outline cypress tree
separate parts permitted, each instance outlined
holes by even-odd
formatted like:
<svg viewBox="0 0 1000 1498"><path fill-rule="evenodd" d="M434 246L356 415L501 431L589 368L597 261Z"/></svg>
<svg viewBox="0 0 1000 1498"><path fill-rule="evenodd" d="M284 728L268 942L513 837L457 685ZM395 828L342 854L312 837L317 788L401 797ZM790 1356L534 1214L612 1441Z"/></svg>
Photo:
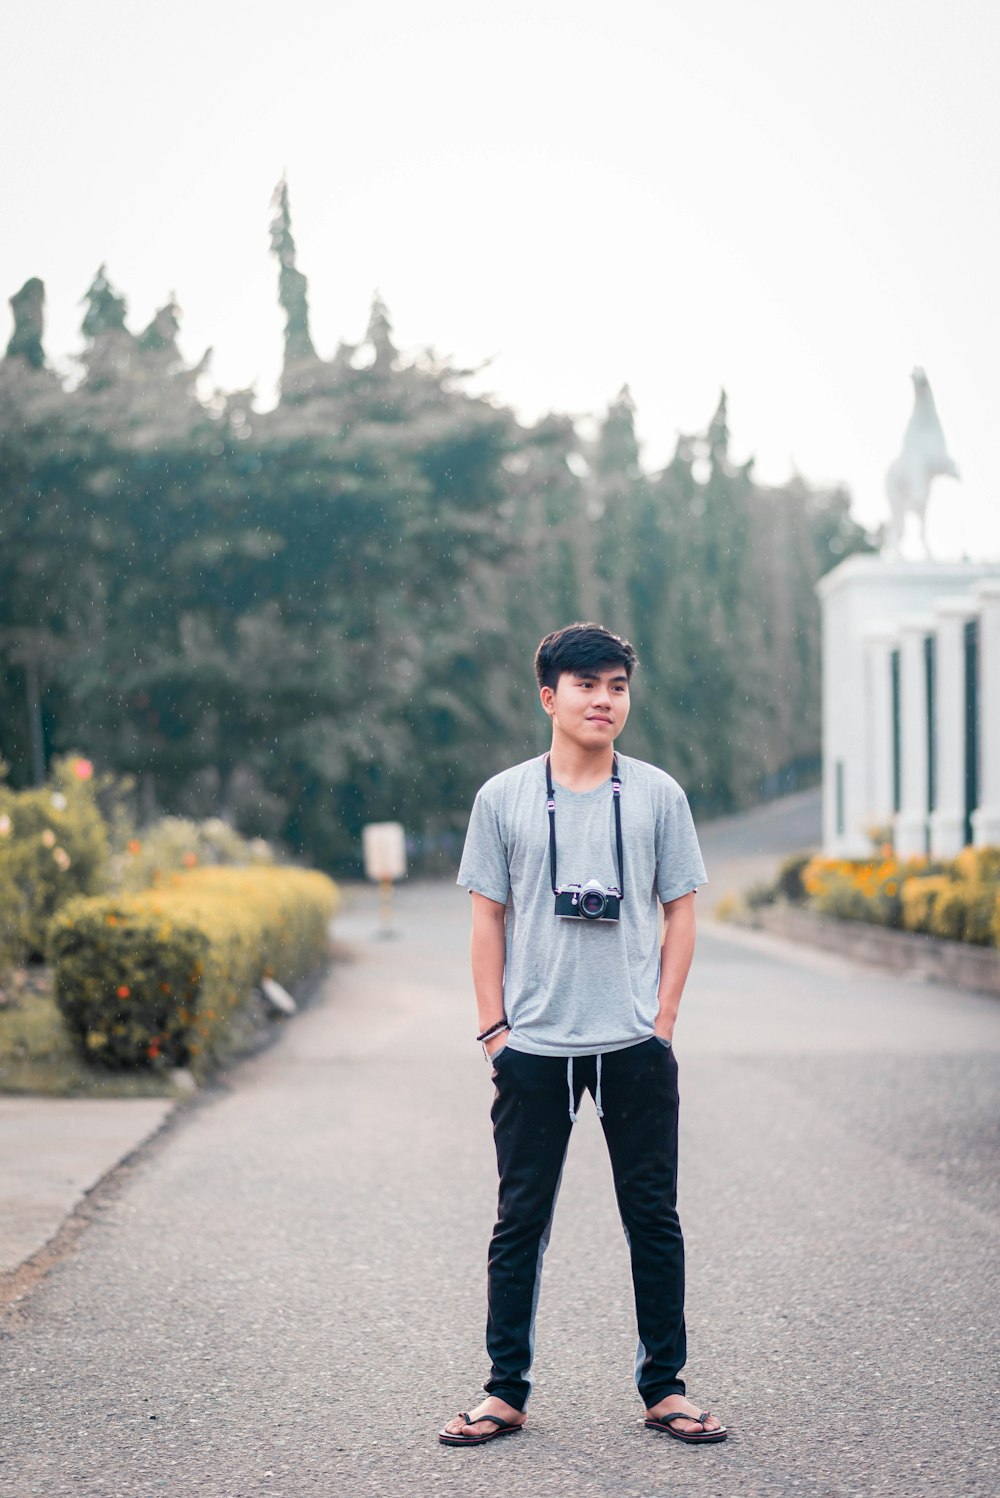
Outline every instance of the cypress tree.
<svg viewBox="0 0 1000 1498"><path fill-rule="evenodd" d="M279 301L286 315L285 338L285 371L297 363L316 358L316 352L310 335L307 289L307 278L296 266L296 246L292 232L287 181L283 177L276 186L272 200L272 216L270 228L271 249L279 264Z"/></svg>
<svg viewBox="0 0 1000 1498"><path fill-rule="evenodd" d="M107 332L126 332L126 301L114 291L106 275L106 265L102 263L84 297L86 310L80 330L87 340L95 340Z"/></svg>
<svg viewBox="0 0 1000 1498"><path fill-rule="evenodd" d="M635 406L627 383L609 407L592 452L592 475L588 486L588 510L594 522L594 568L598 579L597 609L602 619L619 634L634 637L636 625L631 606L630 578L635 558L642 545L642 537L636 533L635 524L642 474L638 441L635 430Z"/></svg>
<svg viewBox="0 0 1000 1498"><path fill-rule="evenodd" d="M138 347L145 352L165 353L171 356L176 362L180 362L180 355L176 340L179 329L178 308L172 293L169 302L157 310L149 325L138 337Z"/></svg>
<svg viewBox="0 0 1000 1498"><path fill-rule="evenodd" d="M388 372L392 368L398 352L392 340L392 328L387 307L377 290L373 298L366 335L366 342L373 348L374 354L373 368L380 372Z"/></svg>
<svg viewBox="0 0 1000 1498"><path fill-rule="evenodd" d="M86 369L84 385L88 391L103 391L115 386L126 387L133 366L132 361L137 347L135 338L126 327L126 301L113 288L106 275L106 266L102 263L83 299L86 308L81 326L86 345L81 361Z"/></svg>
<svg viewBox="0 0 1000 1498"><path fill-rule="evenodd" d="M43 344L44 310L44 284L38 277L32 277L9 300L14 318L14 328L6 350L6 358L11 359L18 358L31 368L41 370L46 365Z"/></svg>

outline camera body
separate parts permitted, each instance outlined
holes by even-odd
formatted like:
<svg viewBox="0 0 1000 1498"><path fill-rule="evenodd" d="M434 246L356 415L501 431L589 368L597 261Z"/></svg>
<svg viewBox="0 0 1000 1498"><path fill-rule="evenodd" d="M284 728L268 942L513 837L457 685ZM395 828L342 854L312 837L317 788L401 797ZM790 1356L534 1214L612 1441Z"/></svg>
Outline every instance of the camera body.
<svg viewBox="0 0 1000 1498"><path fill-rule="evenodd" d="M618 921L620 917L621 892L615 888L606 889L596 880L591 879L581 886L573 884L561 887L555 893L555 913L557 917L591 920Z"/></svg>

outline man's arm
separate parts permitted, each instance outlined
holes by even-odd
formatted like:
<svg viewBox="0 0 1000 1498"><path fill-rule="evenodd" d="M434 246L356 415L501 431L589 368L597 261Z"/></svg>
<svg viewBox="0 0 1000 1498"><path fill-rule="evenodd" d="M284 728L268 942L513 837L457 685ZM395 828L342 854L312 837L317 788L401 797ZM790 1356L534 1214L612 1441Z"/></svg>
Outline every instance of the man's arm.
<svg viewBox="0 0 1000 1498"><path fill-rule="evenodd" d="M693 891L663 905L664 927L660 958L660 978L658 992L658 1012L654 1031L665 1040L671 1040L684 987L692 961L695 944L695 894Z"/></svg>
<svg viewBox="0 0 1000 1498"><path fill-rule="evenodd" d="M502 1019L504 1014L503 983L505 960L505 926L506 906L471 890L472 910L471 964L478 1013L478 1032L483 1032ZM506 1043L507 1031L502 1031L485 1043L490 1055Z"/></svg>

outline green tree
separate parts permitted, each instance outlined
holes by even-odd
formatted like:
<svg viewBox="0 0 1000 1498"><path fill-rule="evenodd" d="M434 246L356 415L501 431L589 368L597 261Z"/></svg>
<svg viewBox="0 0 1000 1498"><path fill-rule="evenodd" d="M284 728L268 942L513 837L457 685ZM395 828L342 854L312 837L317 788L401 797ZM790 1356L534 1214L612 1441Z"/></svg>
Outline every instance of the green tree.
<svg viewBox="0 0 1000 1498"><path fill-rule="evenodd" d="M32 277L9 300L14 318L14 328L6 350L7 358L20 359L30 368L40 370L44 367L45 359L43 344L44 308L44 284L38 277Z"/></svg>
<svg viewBox="0 0 1000 1498"><path fill-rule="evenodd" d="M285 313L285 364L288 371L297 364L315 359L316 355L310 331L307 287L307 277L296 267L297 250L292 232L287 181L283 178L277 185L272 200L271 249L279 264L279 301Z"/></svg>
<svg viewBox="0 0 1000 1498"><path fill-rule="evenodd" d="M769 778L819 750L817 577L867 540L841 491L812 490L802 479L767 488L731 456L725 394L704 432L683 436L662 472L643 471L628 388L612 402L593 442L584 441L571 418L553 413L527 428L498 402L469 394L469 375L427 350L405 355L395 345L387 306L376 296L364 343L320 360L311 340L305 278L298 272L286 184L280 183L271 227L287 330L280 401L273 411L258 411L252 389L198 397L210 353L189 367L178 350L179 310L172 296L137 336L103 266L85 296L83 381L68 390L44 363L41 282L15 297L15 331L0 369L0 747L16 784L42 776L50 752L78 747L108 769L136 772L146 811L220 812L245 830L278 832L292 849L331 868L350 865L363 821L396 816L435 848L460 834L474 790L485 776L544 747L546 722L538 707L529 662L541 633L577 617L596 617L634 640L642 662L643 711L630 722L623 748L671 769L704 811L748 803Z"/></svg>

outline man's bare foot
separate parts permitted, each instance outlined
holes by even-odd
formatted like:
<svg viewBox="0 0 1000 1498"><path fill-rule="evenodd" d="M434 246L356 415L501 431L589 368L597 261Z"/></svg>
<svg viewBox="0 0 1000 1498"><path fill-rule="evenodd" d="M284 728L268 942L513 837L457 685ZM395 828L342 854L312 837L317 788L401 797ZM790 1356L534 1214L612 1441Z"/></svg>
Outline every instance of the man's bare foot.
<svg viewBox="0 0 1000 1498"><path fill-rule="evenodd" d="M713 1415L709 1415L703 1426L696 1417L702 1412L698 1406L682 1395L672 1395L666 1397L645 1411L647 1418L660 1418L669 1414L688 1414L696 1418L673 1422L675 1429L686 1434L697 1434L703 1431L711 1432L722 1429L721 1422Z"/></svg>
<svg viewBox="0 0 1000 1498"><path fill-rule="evenodd" d="M470 1437L491 1433L497 1428L492 1421L482 1422L480 1417L487 1415L495 1415L513 1424L524 1425L526 1418L525 1414L496 1397L488 1396L482 1403L468 1413L471 1424L467 1425L461 1414L448 1422L444 1429L449 1434Z"/></svg>

